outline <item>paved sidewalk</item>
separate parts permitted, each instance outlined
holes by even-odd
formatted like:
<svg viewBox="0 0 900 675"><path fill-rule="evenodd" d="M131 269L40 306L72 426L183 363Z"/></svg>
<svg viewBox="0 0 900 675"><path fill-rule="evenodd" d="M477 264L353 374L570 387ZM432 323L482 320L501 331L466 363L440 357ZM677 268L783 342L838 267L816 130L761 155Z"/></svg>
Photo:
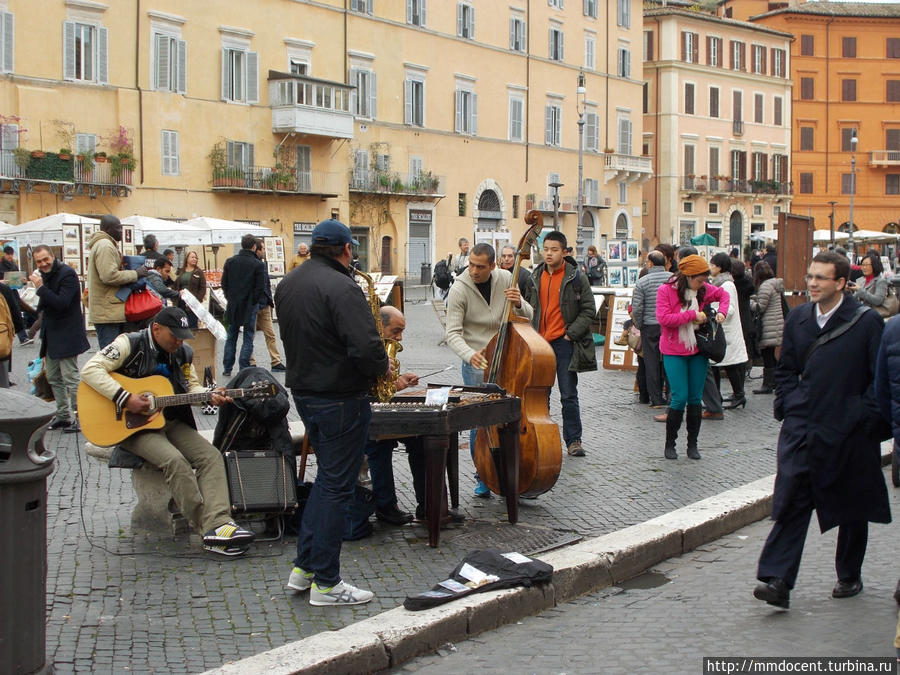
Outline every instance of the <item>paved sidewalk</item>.
<svg viewBox="0 0 900 675"><path fill-rule="evenodd" d="M252 555L236 560L220 560L202 552L198 537L146 537L132 535L128 519L135 498L127 471L111 470L85 457L74 436L51 431L46 438L58 451L57 467L48 482L48 660L60 672L197 672L324 631L336 629L399 605L408 593L426 589L447 574L467 551L500 540L512 550L610 533L775 472L776 423L771 418L771 396L751 396L747 409L726 414L725 422L705 422L700 435L702 462L662 460L663 425L651 421L653 411L635 402L632 373L601 371L580 376L580 386L587 458L563 458L562 474L554 490L536 500L521 502L519 525L508 527L502 499L480 500L471 495L473 465L464 449L461 453L461 509L470 518L462 527L444 532L440 549L429 549L423 526L387 527L377 523L373 537L344 545L341 571L348 580L377 593L374 602L352 608L314 608L282 591L295 549L294 540L253 546ZM439 347L440 329L430 304L407 304L407 329L400 359L404 369L422 373L454 365L439 381L459 383L458 360L447 347ZM401 508L413 509L412 486L404 454L394 460ZM36 346L15 348L13 379L25 388L24 362L38 354ZM261 335L254 350L261 366L269 365ZM212 427L215 418L195 415L201 428ZM559 420L559 404L554 391L550 412Z"/></svg>
<svg viewBox="0 0 900 675"><path fill-rule="evenodd" d="M899 572L895 525L871 525L868 550L863 570L864 591L855 598L836 600L829 595L835 581L834 560L836 529L821 535L813 518L789 612L780 612L752 597L757 559L772 523L767 518L683 555L654 566L648 573L617 586L608 588L458 644L445 646L437 654L420 657L389 672L428 675L459 673L574 673L635 674L702 673L702 656L753 657L895 657L893 644L898 608L892 596ZM900 504L900 491L889 487L893 513Z"/></svg>

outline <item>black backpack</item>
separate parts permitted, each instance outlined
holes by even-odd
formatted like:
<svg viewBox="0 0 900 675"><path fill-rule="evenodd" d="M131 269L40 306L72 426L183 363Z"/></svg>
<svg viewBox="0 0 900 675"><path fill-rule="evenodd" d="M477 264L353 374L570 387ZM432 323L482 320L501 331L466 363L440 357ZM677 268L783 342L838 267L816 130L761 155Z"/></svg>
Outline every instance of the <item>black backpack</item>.
<svg viewBox="0 0 900 675"><path fill-rule="evenodd" d="M452 282L452 277L447 260L443 259L436 263L433 274L433 281L436 287L442 290L445 290L449 288Z"/></svg>

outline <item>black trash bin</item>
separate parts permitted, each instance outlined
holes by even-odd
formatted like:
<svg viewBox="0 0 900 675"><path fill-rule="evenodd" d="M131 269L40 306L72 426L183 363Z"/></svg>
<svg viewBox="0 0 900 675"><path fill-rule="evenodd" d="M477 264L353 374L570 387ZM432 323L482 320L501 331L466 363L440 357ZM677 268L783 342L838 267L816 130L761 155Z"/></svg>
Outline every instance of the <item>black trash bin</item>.
<svg viewBox="0 0 900 675"><path fill-rule="evenodd" d="M426 286L431 284L431 264L427 262L423 262L421 265L420 280L420 284Z"/></svg>
<svg viewBox="0 0 900 675"><path fill-rule="evenodd" d="M43 443L44 430L55 415L55 406L28 395L0 388L0 583L3 589L0 604L0 673L31 673L43 671L45 664L45 597L47 566L46 526L46 478L52 470L56 452L45 450Z"/></svg>

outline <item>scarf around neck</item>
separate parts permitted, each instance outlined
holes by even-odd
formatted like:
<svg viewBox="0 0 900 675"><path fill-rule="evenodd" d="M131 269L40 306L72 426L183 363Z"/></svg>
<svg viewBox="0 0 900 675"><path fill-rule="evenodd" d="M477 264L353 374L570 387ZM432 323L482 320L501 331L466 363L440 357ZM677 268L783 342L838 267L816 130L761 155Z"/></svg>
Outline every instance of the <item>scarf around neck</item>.
<svg viewBox="0 0 900 675"><path fill-rule="evenodd" d="M679 326L678 333L679 341L689 352L693 352L696 348L695 326L693 321L689 321ZM687 288L685 291L685 303L682 307L683 311L693 310L699 313L699 307L697 297L697 291Z"/></svg>

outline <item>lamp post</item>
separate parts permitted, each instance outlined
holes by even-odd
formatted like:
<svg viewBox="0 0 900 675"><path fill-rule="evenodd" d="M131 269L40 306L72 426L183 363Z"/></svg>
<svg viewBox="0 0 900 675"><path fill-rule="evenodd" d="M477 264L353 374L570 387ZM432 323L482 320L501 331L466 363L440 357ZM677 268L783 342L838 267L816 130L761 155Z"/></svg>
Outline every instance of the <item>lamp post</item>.
<svg viewBox="0 0 900 675"><path fill-rule="evenodd" d="M834 217L834 208L837 202L835 201L830 201L827 203L831 206L830 221L830 238L831 248L833 249L835 245Z"/></svg>
<svg viewBox="0 0 900 675"><path fill-rule="evenodd" d="M565 184L558 182L549 183L549 185L553 190L552 204L553 202L553 224L554 230L559 230L558 215L559 202L558 189Z"/></svg>
<svg viewBox="0 0 900 675"><path fill-rule="evenodd" d="M583 187L583 144L585 101L586 94L585 81L583 70L581 68L577 79L576 100L576 109L578 116L578 180L577 213L576 243L578 240L578 234L582 227L583 205L584 200Z"/></svg>
<svg viewBox="0 0 900 675"><path fill-rule="evenodd" d="M854 127L850 141L851 145L851 182L849 212L849 223L848 252L851 265L855 260L855 254L853 233L854 227L854 197L856 189L855 172L855 166L856 162L855 155L858 141L856 129Z"/></svg>

